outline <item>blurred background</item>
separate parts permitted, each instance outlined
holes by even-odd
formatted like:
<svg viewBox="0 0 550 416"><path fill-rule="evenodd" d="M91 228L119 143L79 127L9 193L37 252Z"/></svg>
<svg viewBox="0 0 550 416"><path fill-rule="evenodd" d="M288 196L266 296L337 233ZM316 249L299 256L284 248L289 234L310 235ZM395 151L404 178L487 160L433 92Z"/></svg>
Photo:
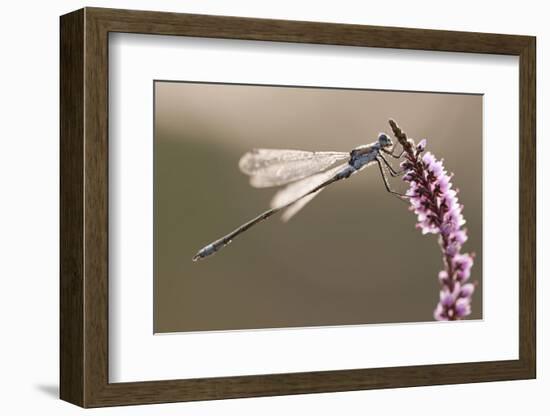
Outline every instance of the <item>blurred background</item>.
<svg viewBox="0 0 550 416"><path fill-rule="evenodd" d="M482 95L477 95L192 83L156 81L155 89L155 332L174 332L432 321L440 290L437 276L443 265L436 236L423 236L415 227L416 219L405 204L387 193L376 166L369 167L350 179L327 188L285 225L277 215L254 227L217 254L197 263L190 261L196 251L267 209L271 198L278 188L256 189L248 185L248 178L239 171L238 159L251 148L281 148L311 150L348 151L360 144L373 142L381 131L391 133L387 120L392 117L413 139L428 139L427 149L444 160L445 167L455 174L453 181L464 209L469 238L463 249L476 254L471 280L479 282L468 319L481 319L482 310ZM406 184L395 177L391 182L395 189L406 191Z"/></svg>

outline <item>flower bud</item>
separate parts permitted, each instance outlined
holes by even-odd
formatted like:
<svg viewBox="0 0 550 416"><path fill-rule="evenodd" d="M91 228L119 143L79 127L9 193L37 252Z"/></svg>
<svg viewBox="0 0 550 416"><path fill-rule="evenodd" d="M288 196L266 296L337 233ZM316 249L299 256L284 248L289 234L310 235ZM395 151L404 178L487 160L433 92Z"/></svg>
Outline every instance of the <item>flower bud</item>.
<svg viewBox="0 0 550 416"><path fill-rule="evenodd" d="M417 151L420 152L424 151L426 147L427 142L426 139L422 139L418 144L417 147Z"/></svg>

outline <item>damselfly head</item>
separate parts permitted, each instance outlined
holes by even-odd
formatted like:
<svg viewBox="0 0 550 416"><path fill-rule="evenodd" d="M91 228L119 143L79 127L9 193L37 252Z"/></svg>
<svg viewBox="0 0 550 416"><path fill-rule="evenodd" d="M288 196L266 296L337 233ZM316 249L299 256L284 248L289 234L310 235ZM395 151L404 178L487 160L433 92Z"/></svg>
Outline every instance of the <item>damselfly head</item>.
<svg viewBox="0 0 550 416"><path fill-rule="evenodd" d="M389 147L393 145L392 141L389 137L389 136L384 133L380 133L377 139L381 147Z"/></svg>

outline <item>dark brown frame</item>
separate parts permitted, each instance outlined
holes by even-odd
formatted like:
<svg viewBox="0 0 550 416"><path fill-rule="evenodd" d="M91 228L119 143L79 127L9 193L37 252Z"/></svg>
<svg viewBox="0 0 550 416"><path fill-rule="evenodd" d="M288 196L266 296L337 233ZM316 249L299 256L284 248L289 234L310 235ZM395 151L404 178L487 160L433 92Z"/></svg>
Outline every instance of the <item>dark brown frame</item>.
<svg viewBox="0 0 550 416"><path fill-rule="evenodd" d="M60 333L60 395L62 399L83 407L90 407L341 391L536 378L535 286L536 212L535 144L536 106L536 37L352 25L124 10L85 8L60 17L60 58L61 74L60 107L61 152ZM118 32L358 46L513 55L519 56L520 68L520 189L519 360L281 374L123 383L109 383L108 376L108 44L108 32Z"/></svg>

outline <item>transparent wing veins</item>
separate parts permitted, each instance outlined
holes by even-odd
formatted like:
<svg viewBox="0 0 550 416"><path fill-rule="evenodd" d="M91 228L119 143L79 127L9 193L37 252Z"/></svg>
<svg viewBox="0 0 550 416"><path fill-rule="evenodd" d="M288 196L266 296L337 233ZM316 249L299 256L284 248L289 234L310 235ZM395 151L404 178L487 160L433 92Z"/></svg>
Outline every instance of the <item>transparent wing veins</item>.
<svg viewBox="0 0 550 416"><path fill-rule="evenodd" d="M335 167L324 172L318 173L290 184L276 193L272 199L270 204L271 208L277 208L282 207L296 200L296 202L285 209L281 217L284 222L288 221L316 196L322 191L322 189L310 195L305 195L310 191L336 175L341 171L346 168L347 163Z"/></svg>
<svg viewBox="0 0 550 416"><path fill-rule="evenodd" d="M350 153L342 152L314 152L297 150L275 149L256 149L243 155L239 162L239 167L242 172L250 176L250 184L255 187L267 187L284 185L305 178L322 171L328 168L338 161L348 159Z"/></svg>

